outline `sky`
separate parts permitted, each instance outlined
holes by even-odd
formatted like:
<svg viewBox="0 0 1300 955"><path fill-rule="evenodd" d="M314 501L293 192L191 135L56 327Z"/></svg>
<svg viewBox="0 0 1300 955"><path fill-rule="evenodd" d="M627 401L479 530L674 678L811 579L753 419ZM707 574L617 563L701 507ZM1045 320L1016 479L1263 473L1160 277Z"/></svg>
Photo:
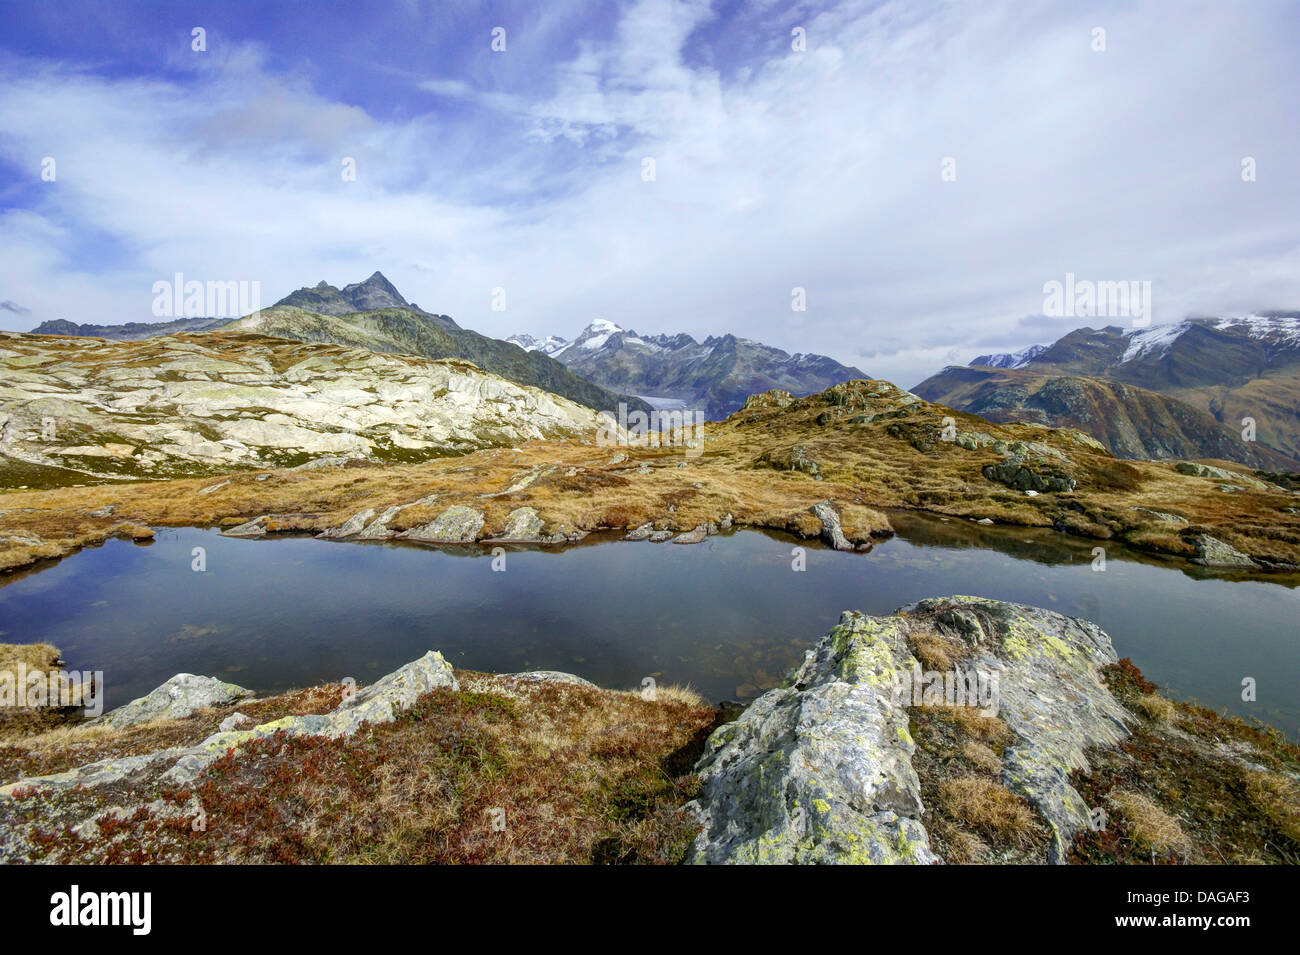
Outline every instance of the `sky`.
<svg viewBox="0 0 1300 955"><path fill-rule="evenodd" d="M1046 315L1045 285L1057 280L1150 282L1151 321L1300 307L1300 3L939 3L658 0L522 3L5 3L0 18L0 329L27 330L50 318L102 324L150 320L158 280L259 282L263 305L323 279L339 287L381 270L411 302L486 334L574 335L598 318L644 333L737 334L796 352L818 352L906 386L978 354L1052 341L1076 326L1128 325L1133 318Z"/></svg>

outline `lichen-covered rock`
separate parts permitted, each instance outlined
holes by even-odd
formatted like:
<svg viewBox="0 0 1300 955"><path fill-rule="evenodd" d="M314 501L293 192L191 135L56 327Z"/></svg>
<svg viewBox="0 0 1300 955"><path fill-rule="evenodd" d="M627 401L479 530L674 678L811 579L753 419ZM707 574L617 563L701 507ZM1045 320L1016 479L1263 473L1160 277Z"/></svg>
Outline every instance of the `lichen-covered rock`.
<svg viewBox="0 0 1300 955"><path fill-rule="evenodd" d="M1017 740L1003 751L1003 782L1027 798L1043 817L1051 834L1047 861L1064 862L1067 848L1075 833L1090 823L1089 808L1070 783L1070 773L1089 768L1084 752L1090 747L1113 747L1126 736L1129 715L1103 684L1099 670L1117 659L1108 635L1093 623L1032 606L966 596L927 599L897 610L915 626L932 625L980 649L967 666L997 678L996 715L1016 734Z"/></svg>
<svg viewBox="0 0 1300 955"><path fill-rule="evenodd" d="M476 540L483 526L485 519L484 514L477 509L462 505L452 505L431 522L404 532L401 536L414 541L453 543L470 543Z"/></svg>
<svg viewBox="0 0 1300 955"><path fill-rule="evenodd" d="M690 806L703 825L690 854L696 863L934 862L914 766L908 708L921 702L899 687L914 686L921 669L909 649L909 637L925 631L966 645L964 669L979 673L993 693L979 703L982 715L997 715L1016 737L1002 752L1002 782L1031 802L1050 832L1046 861L1062 862L1073 835L1090 822L1090 809L1070 783L1071 772L1088 768L1085 752L1094 747L1113 747L1126 736L1128 715L1102 682L1100 668L1117 660L1108 636L1092 623L1034 607L972 597L926 599L879 618L848 611L784 685L757 698L736 721L716 729L697 768L703 786L699 799Z"/></svg>
<svg viewBox="0 0 1300 955"><path fill-rule="evenodd" d="M690 853L696 863L929 863L935 861L921 818L919 783L910 761L913 750L906 709L895 701L895 680L915 662L905 640L907 622L899 618L875 618L851 612L810 652L786 685L759 696L736 721L715 730L697 770L703 783L701 797L691 805L704 827Z"/></svg>
<svg viewBox="0 0 1300 955"><path fill-rule="evenodd" d="M673 541L674 544L694 544L701 543L708 535L708 529L707 524L702 524L696 526L691 530L678 535Z"/></svg>
<svg viewBox="0 0 1300 955"><path fill-rule="evenodd" d="M525 506L512 510L507 516L506 525L499 539L506 541L537 541L541 539L544 525L543 521L534 508Z"/></svg>
<svg viewBox="0 0 1300 955"><path fill-rule="evenodd" d="M983 476L987 479L1020 491L1052 492L1073 491L1076 481L1064 472L1051 467L1035 469L1026 464L1024 458L1013 456L997 464L986 465L982 470Z"/></svg>
<svg viewBox="0 0 1300 955"><path fill-rule="evenodd" d="M1192 539L1198 556L1192 558L1192 562L1206 567L1243 568L1256 568L1260 566L1252 558L1226 543L1209 535L1201 534Z"/></svg>
<svg viewBox="0 0 1300 955"><path fill-rule="evenodd" d="M120 728L161 719L178 719L186 717L203 708L227 704L256 695L251 690L210 677L183 673L174 676L148 694L109 712L98 718L102 725Z"/></svg>

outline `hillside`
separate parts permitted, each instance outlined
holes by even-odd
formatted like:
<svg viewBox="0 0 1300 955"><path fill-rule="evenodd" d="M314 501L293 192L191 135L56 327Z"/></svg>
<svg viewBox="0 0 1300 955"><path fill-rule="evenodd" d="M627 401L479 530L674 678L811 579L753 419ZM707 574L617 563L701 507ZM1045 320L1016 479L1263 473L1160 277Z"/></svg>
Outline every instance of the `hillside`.
<svg viewBox="0 0 1300 955"><path fill-rule="evenodd" d="M710 337L700 343L687 334L643 336L607 321L597 321L587 326L578 338L571 342L552 336L540 342L530 336L516 336L510 340L556 358L582 377L613 390L646 397L659 406L674 406L701 410L709 420L721 420L742 406L747 396L776 388L803 396L843 381L866 377L862 371L817 354L789 354L776 348L732 335Z"/></svg>
<svg viewBox="0 0 1300 955"><path fill-rule="evenodd" d="M1300 458L1300 342L1300 312L1275 311L1236 317L1193 318L1173 324L1126 330L1116 326L1077 329L1031 354L981 356L974 363L1043 373L1068 374L1105 378L1177 398L1240 433L1244 417L1255 420L1257 442L1294 459Z"/></svg>
<svg viewBox="0 0 1300 955"><path fill-rule="evenodd" d="M354 466L232 475L214 488L210 478L5 493L0 522L0 569L18 567L101 541L127 527L256 525L260 529L337 534L364 522L364 512L393 512L388 534L435 525L459 544L502 537L556 543L603 529L621 529L639 536L703 536L720 527L769 527L865 550L874 536L892 532L882 509L907 508L975 521L1047 528L1251 575L1269 568L1300 568L1300 497L1273 481L1287 478L1229 465L1121 461L1083 432L997 423L931 403L882 381L857 380L799 399L779 390L752 397L741 411L705 430L702 454L679 446L605 448L586 439L542 440L402 466L383 464L380 454Z"/></svg>
<svg viewBox="0 0 1300 955"><path fill-rule="evenodd" d="M1020 421L1081 430L1098 439L1118 457L1133 459L1207 458L1228 460L1258 468L1295 469L1296 461L1259 443L1243 442L1240 431L1218 421L1211 415L1175 398L1123 383L1095 377L1044 373L1028 369L964 367L951 366L913 388L923 398L999 422Z"/></svg>
<svg viewBox="0 0 1300 955"><path fill-rule="evenodd" d="M540 438L592 434L599 420L591 410L536 388L523 387L458 360L437 361L333 345L292 342L248 332L226 331L199 335L173 335L132 342L0 333L0 479L10 486L86 483L97 479L163 477L302 465L325 458L350 458L378 461L415 461Z"/></svg>
<svg viewBox="0 0 1300 955"><path fill-rule="evenodd" d="M156 322L130 322L120 325L79 324L66 320L50 320L44 322L31 331L36 335L55 335L103 338L117 340L137 340L181 332L200 332L212 330L230 322L230 318L195 317Z"/></svg>

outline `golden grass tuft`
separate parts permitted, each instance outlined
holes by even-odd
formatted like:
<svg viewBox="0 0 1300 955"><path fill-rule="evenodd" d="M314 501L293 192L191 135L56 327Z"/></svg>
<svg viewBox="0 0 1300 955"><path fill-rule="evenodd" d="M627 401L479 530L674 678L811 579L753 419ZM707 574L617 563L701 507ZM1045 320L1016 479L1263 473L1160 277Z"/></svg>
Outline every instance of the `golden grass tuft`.
<svg viewBox="0 0 1300 955"><path fill-rule="evenodd" d="M1258 769L1244 771L1245 790L1249 801L1274 823L1282 833L1295 842L1300 843L1300 789L1295 780L1276 772Z"/></svg>
<svg viewBox="0 0 1300 955"><path fill-rule="evenodd" d="M1002 766L1001 758L989 746L976 740L968 740L961 745L961 754L970 764L976 768L989 773L1000 773Z"/></svg>
<svg viewBox="0 0 1300 955"><path fill-rule="evenodd" d="M938 788L940 809L950 820L961 820L964 827L996 846L1008 846L1027 847L1033 843L1037 834L1037 818L1027 800L1001 784L981 777L971 776L960 776L940 781Z"/></svg>
<svg viewBox="0 0 1300 955"><path fill-rule="evenodd" d="M1191 850L1191 842L1177 819L1163 810L1151 799L1133 790L1116 790L1109 795L1108 801L1118 812L1125 823L1128 834L1139 846L1159 854L1173 853L1186 856Z"/></svg>
<svg viewBox="0 0 1300 955"><path fill-rule="evenodd" d="M926 670L947 673L953 671L954 665L950 651L954 649L950 641L931 631L914 632L910 637L910 643L914 654Z"/></svg>
<svg viewBox="0 0 1300 955"><path fill-rule="evenodd" d="M1171 700L1154 693L1139 695L1132 704L1151 720L1164 725L1170 725L1175 721L1178 713L1177 707Z"/></svg>

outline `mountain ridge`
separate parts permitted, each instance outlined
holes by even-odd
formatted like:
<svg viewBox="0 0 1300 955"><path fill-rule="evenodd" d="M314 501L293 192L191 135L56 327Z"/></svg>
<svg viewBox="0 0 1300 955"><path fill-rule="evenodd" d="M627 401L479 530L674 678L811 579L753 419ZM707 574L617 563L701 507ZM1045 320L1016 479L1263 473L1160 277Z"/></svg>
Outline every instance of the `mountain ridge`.
<svg viewBox="0 0 1300 955"><path fill-rule="evenodd" d="M867 378L866 372L822 355L799 353L793 354L735 334L711 335L701 342L687 333L643 335L602 318L591 323L571 342L554 335L540 341L530 335L517 335L507 340L543 351L584 377L605 387L652 399L665 399L703 411L710 420L719 420L739 409L750 395L778 388L802 396L848 380Z"/></svg>

